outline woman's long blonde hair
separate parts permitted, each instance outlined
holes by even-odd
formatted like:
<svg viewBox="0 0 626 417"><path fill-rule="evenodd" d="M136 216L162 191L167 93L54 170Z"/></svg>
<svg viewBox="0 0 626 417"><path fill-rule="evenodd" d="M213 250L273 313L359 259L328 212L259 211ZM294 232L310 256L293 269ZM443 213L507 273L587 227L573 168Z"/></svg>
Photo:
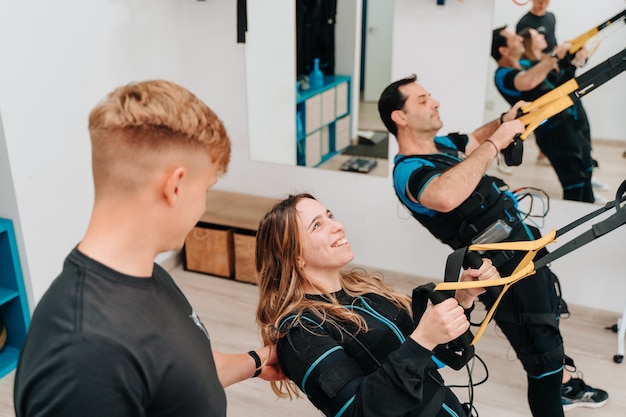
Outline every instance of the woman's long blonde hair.
<svg viewBox="0 0 626 417"><path fill-rule="evenodd" d="M302 270L298 268L297 260L302 254L301 236L296 205L303 198L316 199L310 194L302 193L296 195L292 195L274 206L261 220L256 237L256 267L260 292L259 302L257 310L257 322L260 327L262 338L265 345L274 345L283 334L280 330L280 324L288 316L300 316L303 311L316 315L323 321L349 321L355 324L360 331L368 329L360 316L339 304L333 295L309 281L328 301L319 301L306 298L303 282L307 279ZM376 293L411 313L410 297L394 292L388 284L383 281L381 277L367 274L362 270L353 269L352 271L340 271L340 284L347 294L355 297L370 293ZM299 391L295 384L282 382L271 382L272 390L280 397L299 397Z"/></svg>
<svg viewBox="0 0 626 417"><path fill-rule="evenodd" d="M525 51L522 57L531 61L536 61L541 59L541 55L537 56L533 49L533 43L532 34L530 28L524 28L519 32L519 36L523 37L523 43Z"/></svg>

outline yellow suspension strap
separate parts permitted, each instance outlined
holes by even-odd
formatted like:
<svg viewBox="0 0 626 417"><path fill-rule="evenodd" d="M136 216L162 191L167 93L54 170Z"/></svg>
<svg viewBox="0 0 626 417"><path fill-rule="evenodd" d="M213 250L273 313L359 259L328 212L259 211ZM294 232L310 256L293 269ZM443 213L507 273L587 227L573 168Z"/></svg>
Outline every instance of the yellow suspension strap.
<svg viewBox="0 0 626 417"><path fill-rule="evenodd" d="M503 242L497 243L474 245L459 249L449 256L448 260L460 251L471 251L479 252L492 250L507 251L513 250L527 252L509 277L481 281L453 282L448 281L439 283L434 287L434 291L452 292L460 289L479 288L502 286L502 291L490 309L470 345L476 344L483 334L505 292L515 283L534 274L538 269L596 239L626 224L626 205L620 205L626 201L626 180L624 180L618 189L615 200L608 202L602 207L570 223L557 231L553 231L539 239L534 241ZM539 250L551 243L556 242L557 238L603 213L614 208L616 212L605 219L593 225L590 229L564 244L555 250L543 256L535 262L534 260ZM445 275L449 275L447 266Z"/></svg>
<svg viewBox="0 0 626 417"><path fill-rule="evenodd" d="M626 14L626 9L619 13L597 26L589 30L575 38L569 41L572 45L568 51L569 54L573 55L579 50L592 38L602 31L602 30L620 22L624 21Z"/></svg>
<svg viewBox="0 0 626 417"><path fill-rule="evenodd" d="M513 250L527 252L514 271L509 277L500 278L483 281L447 282L443 282L436 285L434 289L440 291L449 291L453 290L502 286L502 290L492 306L472 340L471 345L476 344L483 334L503 296L510 287L517 282L535 273L536 269L533 261L538 251L547 245L556 241L556 231L552 231L551 233L535 241L521 241L474 245L468 247L468 251L492 251L490 250L507 251Z"/></svg>
<svg viewBox="0 0 626 417"><path fill-rule="evenodd" d="M473 288L502 287L501 291L479 328L474 337L469 329L458 338L445 344L436 346L433 350L435 356L441 361L456 370L461 369L474 355L474 346L483 335L503 296L510 287L519 281L534 274L538 270L553 261L626 223L626 206L620 206L626 199L626 180L624 180L618 189L615 200L609 202L603 207L578 219L558 230L550 233L537 240L480 244L459 248L449 255L446 265L444 282L424 284L413 289L412 300L413 318L417 323L427 307L428 300L435 304L453 296L456 290ZM483 262L478 253L491 250L504 251L522 251L526 253L510 276L491 280L459 282L458 277L462 265L478 269ZM535 261L537 253L551 243L555 242L557 238L612 208L616 208L616 213L592 226L590 230L567 242L560 247Z"/></svg>
<svg viewBox="0 0 626 417"><path fill-rule="evenodd" d="M470 252L466 247L458 249L449 256L446 264L445 281L436 285L432 282L418 287L413 290L412 298L413 318L418 323L426 308L429 299L435 305L454 295L455 290L462 289L504 286L504 288L484 321L475 337L469 329L456 339L445 344L436 346L433 350L434 356L453 369L458 370L465 366L474 355L474 345L482 335L504 293L513 284L523 278L534 273L532 261L537 251L555 239L556 232L534 241L510 242L469 246ZM477 251L485 250L520 250L529 252L510 277L482 281L458 282L458 273L462 265L478 269L483 261Z"/></svg>
<svg viewBox="0 0 626 417"><path fill-rule="evenodd" d="M502 151L506 164L510 166L517 166L522 163L523 151L523 141L538 127L547 119L561 112L574 104L575 100L579 99L614 77L626 70L626 48L578 77L573 78L535 100L520 108L517 119L527 127L524 132L515 136L514 141Z"/></svg>

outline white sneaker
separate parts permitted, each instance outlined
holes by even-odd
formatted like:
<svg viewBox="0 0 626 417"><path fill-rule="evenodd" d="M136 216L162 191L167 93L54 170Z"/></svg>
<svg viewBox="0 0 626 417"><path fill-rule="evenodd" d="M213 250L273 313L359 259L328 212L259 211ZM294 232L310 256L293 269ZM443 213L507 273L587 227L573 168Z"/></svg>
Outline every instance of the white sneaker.
<svg viewBox="0 0 626 417"><path fill-rule="evenodd" d="M496 157L498 171L504 174L511 175L513 172L512 168L507 165L506 164L503 159L501 155L502 154L498 154L497 159Z"/></svg>
<svg viewBox="0 0 626 417"><path fill-rule="evenodd" d="M603 183L596 180L591 180L591 184L593 188L598 190L605 191L609 190L609 186Z"/></svg>
<svg viewBox="0 0 626 417"><path fill-rule="evenodd" d="M594 193L594 204L603 205L605 205L609 200L601 195Z"/></svg>
<svg viewBox="0 0 626 417"><path fill-rule="evenodd" d="M552 165L551 164L549 160L544 154L540 153L537 158L536 163L539 165L548 166Z"/></svg>

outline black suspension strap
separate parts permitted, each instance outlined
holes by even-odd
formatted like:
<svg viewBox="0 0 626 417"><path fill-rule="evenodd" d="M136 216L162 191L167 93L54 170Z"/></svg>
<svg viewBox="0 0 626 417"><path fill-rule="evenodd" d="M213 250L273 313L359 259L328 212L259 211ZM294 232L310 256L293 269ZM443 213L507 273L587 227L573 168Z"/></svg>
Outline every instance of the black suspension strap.
<svg viewBox="0 0 626 417"><path fill-rule="evenodd" d="M526 129L523 133L516 135L513 142L502 151L507 165L516 167L522 163L523 149L522 141L526 139L531 133L547 119L557 114L571 106L579 99L626 70L626 48L578 77L573 78L535 100L520 108L517 119L525 125Z"/></svg>
<svg viewBox="0 0 626 417"><path fill-rule="evenodd" d="M619 188L615 200L609 202L603 207L579 219L560 229L556 233L556 238L586 222L600 214L613 208L617 209L615 214L596 224L592 225L590 229L539 259L534 265L535 270L545 266L557 259L608 233L625 224L626 224L626 205L621 208L620 204L626 201L626 179Z"/></svg>

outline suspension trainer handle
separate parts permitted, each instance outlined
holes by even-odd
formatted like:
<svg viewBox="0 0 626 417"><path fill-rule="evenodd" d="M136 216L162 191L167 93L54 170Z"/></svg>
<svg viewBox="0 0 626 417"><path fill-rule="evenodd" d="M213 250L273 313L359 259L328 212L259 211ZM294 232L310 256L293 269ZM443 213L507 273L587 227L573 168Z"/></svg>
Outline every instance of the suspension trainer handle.
<svg viewBox="0 0 626 417"><path fill-rule="evenodd" d="M447 343L436 346L433 350L435 357L453 369L459 370L469 362L473 357L475 353L475 349L473 345L474 336L469 328L460 336L454 340ZM435 284L431 282L414 288L412 299L413 317L416 322L420 319L425 310L428 298L434 304L438 304L454 296L455 291L443 291L435 290ZM477 252L467 251L467 247L456 251L448 257L444 280L447 282L458 282L458 273L462 264L464 268L470 267L476 269L482 265L482 260L480 256Z"/></svg>

